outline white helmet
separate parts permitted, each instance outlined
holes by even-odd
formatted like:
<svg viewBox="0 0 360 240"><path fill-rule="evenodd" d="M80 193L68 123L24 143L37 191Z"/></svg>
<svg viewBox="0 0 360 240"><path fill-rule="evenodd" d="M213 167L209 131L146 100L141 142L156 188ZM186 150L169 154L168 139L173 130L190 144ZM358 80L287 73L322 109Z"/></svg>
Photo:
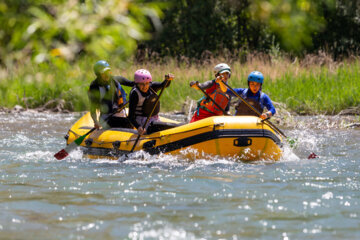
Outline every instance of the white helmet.
<svg viewBox="0 0 360 240"><path fill-rule="evenodd" d="M231 70L230 66L225 63L219 63L221 64L217 64L214 68L214 72L215 76L218 76L220 73L227 72L229 73L229 78L231 75Z"/></svg>

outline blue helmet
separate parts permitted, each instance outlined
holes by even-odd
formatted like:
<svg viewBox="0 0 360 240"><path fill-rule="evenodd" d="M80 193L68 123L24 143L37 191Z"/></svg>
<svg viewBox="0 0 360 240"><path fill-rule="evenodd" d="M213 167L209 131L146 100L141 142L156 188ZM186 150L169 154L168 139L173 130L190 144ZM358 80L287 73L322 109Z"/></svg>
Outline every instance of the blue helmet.
<svg viewBox="0 0 360 240"><path fill-rule="evenodd" d="M97 76L101 74L102 73L103 73L108 70L111 70L109 63L104 60L99 60L101 61L96 62L93 68L95 73Z"/></svg>
<svg viewBox="0 0 360 240"><path fill-rule="evenodd" d="M257 82L262 84L264 79L263 74L261 72L257 71L254 71L250 73L248 77L248 82L253 81L253 82Z"/></svg>

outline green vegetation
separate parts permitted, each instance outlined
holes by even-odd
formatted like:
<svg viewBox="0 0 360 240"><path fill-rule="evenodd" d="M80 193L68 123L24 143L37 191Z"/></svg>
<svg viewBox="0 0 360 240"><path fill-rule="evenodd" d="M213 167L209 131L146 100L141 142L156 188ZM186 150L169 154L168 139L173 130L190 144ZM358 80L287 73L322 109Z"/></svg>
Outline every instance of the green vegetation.
<svg viewBox="0 0 360 240"><path fill-rule="evenodd" d="M302 114L324 113L334 114L346 108L360 105L359 72L360 14L358 0L256 0L252 1L216 0L197 1L189 0L123 0L119 1L105 0L57 0L53 1L37 0L2 0L0 4L0 75L0 106L9 107L19 104L27 108L54 108L80 111L88 108L87 89L94 77L92 66L99 59L107 60L113 68L113 73L131 79L136 68L146 68L150 70L155 80L162 80L165 73L172 72L177 78L162 96L163 111L180 110L187 96L196 100L202 95L187 85L191 80L205 81L212 78L212 68L218 62L228 62L234 71L229 85L236 87L246 87L246 77L253 70L259 70L266 76L264 90L274 101L285 103L289 109Z"/></svg>
<svg viewBox="0 0 360 240"><path fill-rule="evenodd" d="M123 0L119 1L105 0L58 0L54 1L36 0L2 0L0 4L0 21L2 25L0 32L0 66L8 67L17 62L29 57L38 63L51 60L51 56L59 56L69 61L75 61L84 57L108 58L115 54L124 60L132 56L137 49L142 54L137 54L138 60L145 60L156 55L162 57L170 56L179 59L183 57L199 60L206 60L209 55L215 56L230 55L246 62L248 54L256 51L271 53L275 47L297 57L324 49L336 59L346 55L359 53L360 37L358 33L360 13L358 0L251 0L206 0L202 1L184 0Z"/></svg>
<svg viewBox="0 0 360 240"><path fill-rule="evenodd" d="M336 114L347 108L359 106L360 104L360 90L357 86L360 81L360 62L358 60L352 63L345 63L332 69L327 66L326 67L308 68L298 74L292 71L286 71L284 75L277 79L275 83L265 87L265 91L268 91L273 99L286 104L289 109L299 114Z"/></svg>
<svg viewBox="0 0 360 240"><path fill-rule="evenodd" d="M358 34L360 13L359 0L267 0L208 0L200 1L184 0L162 0L172 5L164 11L163 31L155 35L152 39L143 42L141 48L148 49L148 55L142 56L141 60L155 54L162 56L171 56L179 59L183 57L206 60L209 55L216 56L226 54L247 61L247 55L255 51L269 53L276 48L296 56L303 56L307 54L325 50L335 59L339 59L350 54L358 54L360 49L360 35Z"/></svg>
<svg viewBox="0 0 360 240"><path fill-rule="evenodd" d="M255 69L262 71L265 76L263 91L269 95L273 101L285 103L288 109L301 114L335 114L346 108L360 105L360 89L357 85L360 81L360 63L359 59L339 64L331 61L324 63L321 67L319 63L324 60L315 56L309 57L308 62L294 63L284 58L264 62L265 56L251 58L247 63L243 64L237 61L231 63L233 73L229 83L232 87L247 87L246 79L248 74ZM64 108L73 111L82 111L88 108L87 90L90 83L95 77L92 70L94 59L81 60L76 64L70 65L60 59L56 64L25 64L21 67L1 72L3 79L0 83L0 106L12 107L17 104L30 108L34 108L46 105L47 108L52 108L59 104ZM121 75L131 80L136 69L141 68L149 69L155 81L162 81L166 73L170 72L175 74L175 79L170 87L166 89L162 97L162 111L180 110L188 96L192 99L196 100L202 96L200 92L189 87L189 82L194 80L202 82L213 78L212 70L214 65L225 59L213 60L207 64L200 65L179 63L174 60L169 60L164 64L150 63L142 65L125 65L122 61L114 59L113 61L109 61L113 68L113 75ZM129 92L130 88L124 88Z"/></svg>
<svg viewBox="0 0 360 240"><path fill-rule="evenodd" d="M2 0L0 4L0 21L2 25L0 29L0 65L10 67L15 63L22 63L24 58L30 58L36 63L51 61L53 57L60 57L70 62L85 57L107 58L110 53L124 59L130 57L136 49L138 41L150 39L153 26L159 25L163 5L156 2L146 3L140 0L136 1L128 0L115 1L107 0L58 0L54 1L36 0Z"/></svg>

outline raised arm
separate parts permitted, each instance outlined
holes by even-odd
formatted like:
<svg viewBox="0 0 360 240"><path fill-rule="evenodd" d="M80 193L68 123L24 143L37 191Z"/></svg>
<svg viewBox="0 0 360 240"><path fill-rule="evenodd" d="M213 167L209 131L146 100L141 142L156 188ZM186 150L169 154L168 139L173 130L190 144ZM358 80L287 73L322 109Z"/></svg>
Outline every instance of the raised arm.
<svg viewBox="0 0 360 240"><path fill-rule="evenodd" d="M156 92L163 88L165 85L165 88L169 87L169 86L174 78L174 75L169 73L170 74L165 75L165 79L164 81L160 83L161 82L152 82L150 87Z"/></svg>
<svg viewBox="0 0 360 240"><path fill-rule="evenodd" d="M201 89L205 90L213 86L215 80L210 80L203 83L200 83L198 84L200 88L203 88ZM192 87L196 89L197 88L196 81L191 81L190 83L190 87Z"/></svg>
<svg viewBox="0 0 360 240"><path fill-rule="evenodd" d="M131 87L135 86L135 82L133 81L131 81L126 78L122 76L113 76L114 80L115 80L121 84L121 85Z"/></svg>

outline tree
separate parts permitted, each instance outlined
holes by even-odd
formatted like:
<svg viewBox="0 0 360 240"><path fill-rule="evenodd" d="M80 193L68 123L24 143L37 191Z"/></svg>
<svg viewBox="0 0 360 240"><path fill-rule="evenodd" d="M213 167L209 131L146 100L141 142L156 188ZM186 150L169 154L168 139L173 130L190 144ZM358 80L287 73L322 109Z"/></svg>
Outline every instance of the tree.
<svg viewBox="0 0 360 240"><path fill-rule="evenodd" d="M42 62L53 57L60 57L70 61L75 59L82 53L100 58L106 58L110 53L116 54L123 59L132 55L137 46L137 41L151 38L149 32L153 26L159 23L159 18L162 13L156 3L145 3L139 0L124 0L120 1L108 0L58 0L54 1L36 0L21 0L17 1L5 0L0 3L0 19L2 26L0 33L0 64L10 65L14 60L20 60L28 56L32 57L36 62Z"/></svg>
<svg viewBox="0 0 360 240"><path fill-rule="evenodd" d="M305 0L255 0L251 1L245 0L162 0L172 6L164 11L165 16L163 20L164 31L155 38L145 42L145 47L162 55L183 56L199 59L204 51L211 51L214 55L227 48L231 53L242 51L268 51L274 46L279 46L279 49L297 55L320 50L325 48L330 44L334 51L349 49L356 50L359 45L357 30L359 26L359 0L346 1L342 0L321 0L317 1ZM347 6L345 11L343 6Z"/></svg>

